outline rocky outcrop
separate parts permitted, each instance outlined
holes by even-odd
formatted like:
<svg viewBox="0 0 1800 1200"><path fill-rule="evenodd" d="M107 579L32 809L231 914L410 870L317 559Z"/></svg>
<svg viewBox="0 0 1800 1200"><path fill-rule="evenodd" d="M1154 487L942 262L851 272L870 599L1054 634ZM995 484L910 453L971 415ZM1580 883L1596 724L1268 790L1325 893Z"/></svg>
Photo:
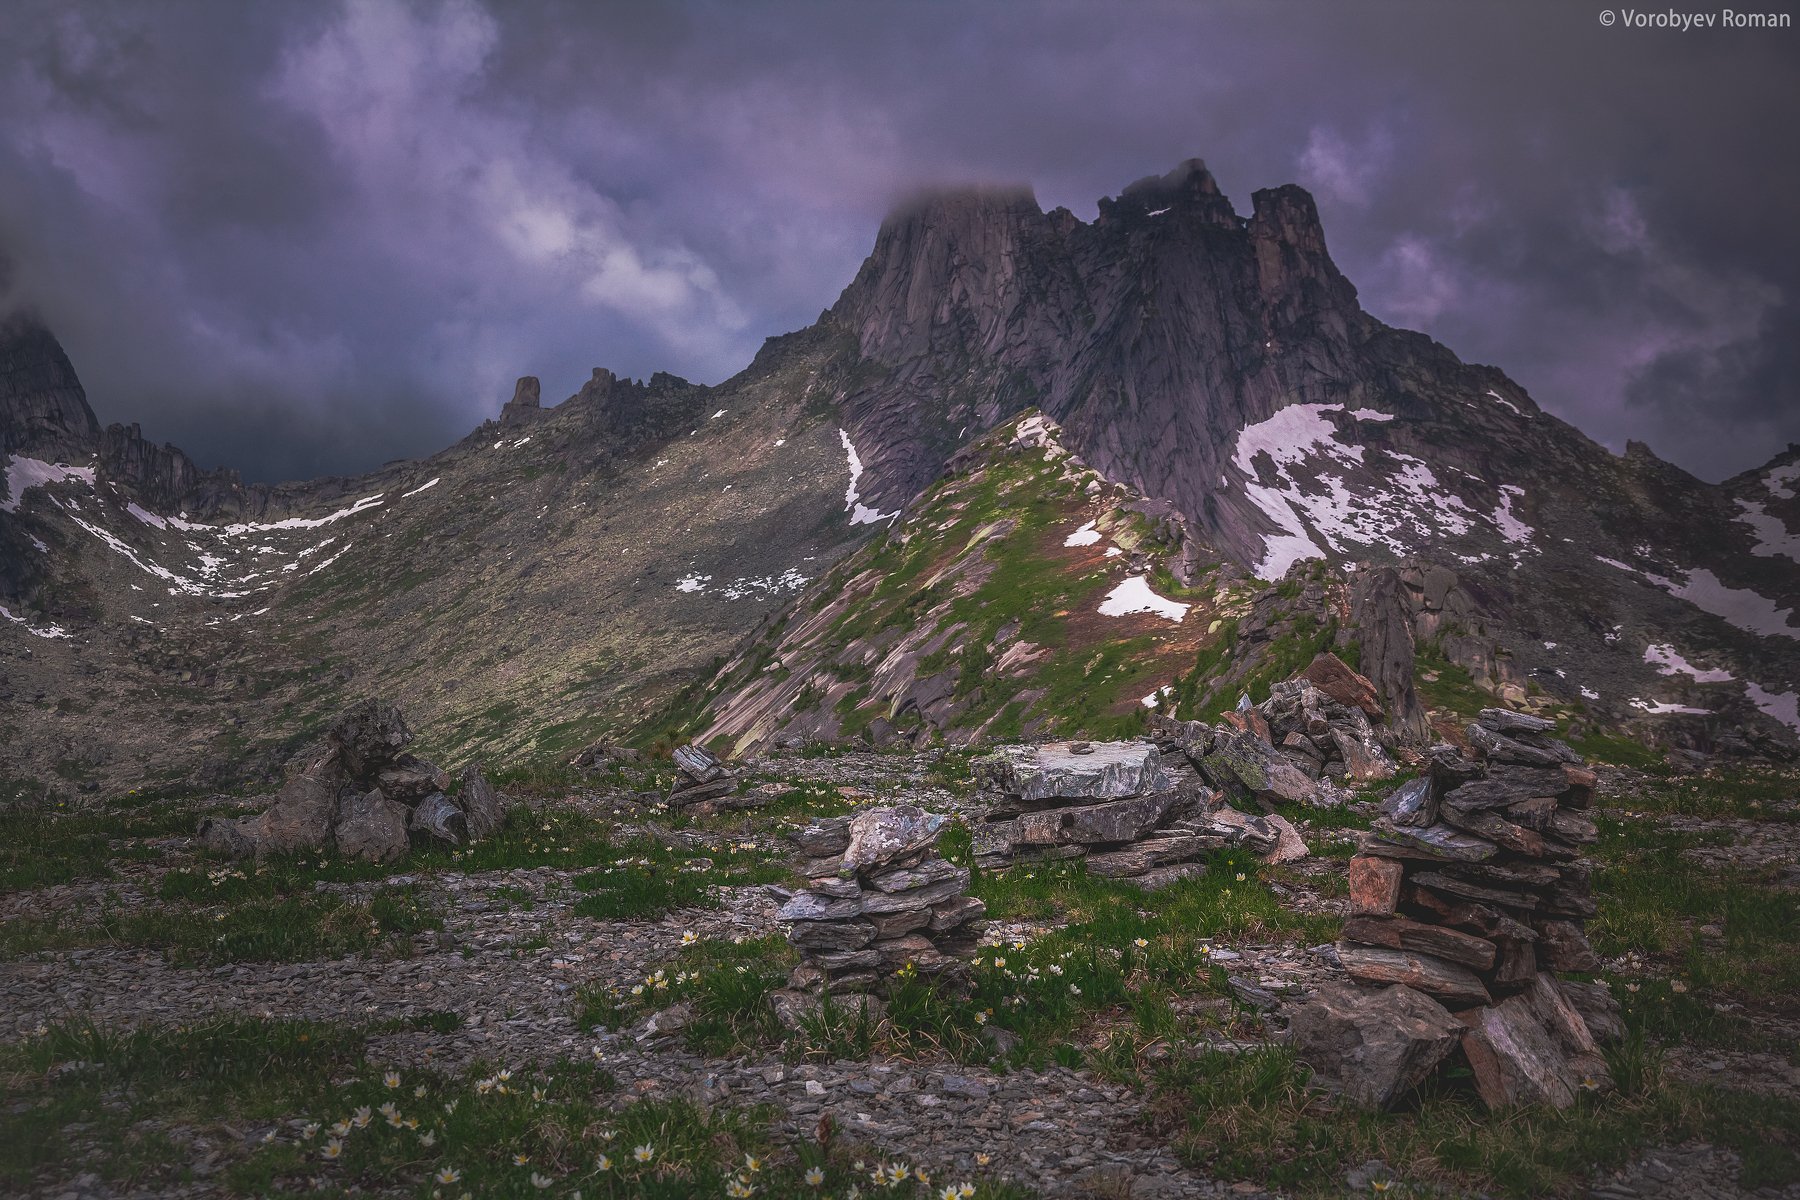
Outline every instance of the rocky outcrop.
<svg viewBox="0 0 1800 1200"><path fill-rule="evenodd" d="M502 425L514 425L528 422L540 415L540 382L536 377L524 376L517 380L512 398L503 406L500 419Z"/></svg>
<svg viewBox="0 0 1800 1200"><path fill-rule="evenodd" d="M405 751L413 736L397 706L370 699L351 707L334 722L323 741L290 761L288 778L267 810L253 818L207 818L200 823L198 838L204 848L233 857L267 856L330 848L347 857L388 863L406 855L412 834L455 846L490 837L505 823L504 805L475 765L465 768L458 794L449 796L451 777L436 766Z"/></svg>

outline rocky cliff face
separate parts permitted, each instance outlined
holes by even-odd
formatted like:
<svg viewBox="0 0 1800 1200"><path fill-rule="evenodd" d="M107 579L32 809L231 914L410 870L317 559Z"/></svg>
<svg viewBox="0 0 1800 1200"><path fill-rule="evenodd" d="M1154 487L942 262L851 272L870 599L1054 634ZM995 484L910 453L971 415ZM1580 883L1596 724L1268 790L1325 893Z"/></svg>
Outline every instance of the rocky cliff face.
<svg viewBox="0 0 1800 1200"><path fill-rule="evenodd" d="M1464 363L1442 345L1370 318L1330 258L1311 197L1291 186L1255 193L1249 216L1239 215L1198 160L1102 201L1091 224L1060 210L1045 214L1022 192L978 192L932 198L899 210L883 228L872 255L825 320L855 338L861 360L843 400L844 416L875 482L866 490L877 510L899 509L937 474L958 445L1031 403L1060 424L1067 447L1107 478L1175 508L1198 538L1253 575L1272 583L1302 561L1340 567L1414 559L1451 569L1503 632L1505 672L1469 662L1493 681L1665 726L1703 715L1798 726L1787 712L1800 688L1800 552L1788 530L1800 521L1797 454L1714 488L1634 445L1617 457L1542 409L1498 369ZM1463 634L1454 621L1443 637L1454 648ZM1627 649L1637 674L1614 668Z"/></svg>
<svg viewBox="0 0 1800 1200"><path fill-rule="evenodd" d="M0 321L0 453L28 455L35 458L84 462L98 443L100 428L69 359L53 335L28 313L15 313Z"/></svg>

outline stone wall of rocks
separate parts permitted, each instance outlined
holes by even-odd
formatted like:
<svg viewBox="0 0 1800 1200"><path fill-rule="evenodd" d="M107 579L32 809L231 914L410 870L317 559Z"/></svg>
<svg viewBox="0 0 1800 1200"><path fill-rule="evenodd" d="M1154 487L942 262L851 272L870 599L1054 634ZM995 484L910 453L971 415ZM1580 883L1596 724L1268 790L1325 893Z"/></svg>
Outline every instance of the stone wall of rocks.
<svg viewBox="0 0 1800 1200"><path fill-rule="evenodd" d="M498 795L474 765L465 768L459 793L450 796L451 777L438 767L405 751L413 737L399 708L370 699L353 706L332 725L323 741L289 763L288 778L268 809L255 817L205 819L197 833L203 847L239 858L331 848L348 857L390 862L406 853L413 832L456 846L488 837L503 825L506 811Z"/></svg>
<svg viewBox="0 0 1800 1200"><path fill-rule="evenodd" d="M1519 1103L1570 1104L1582 1089L1604 1086L1607 1072L1590 1025L1609 1030L1617 1024L1605 990L1562 984L1552 972L1598 969L1583 924L1595 911L1582 851L1597 838L1596 825L1585 815L1596 779L1571 748L1549 736L1554 723L1524 714L1489 708L1467 730L1475 759L1444 745L1430 749L1425 774L1395 790L1382 804L1382 815L1349 867L1351 912L1336 950L1347 974L1359 983L1387 988L1379 997L1329 994L1295 1020L1303 1050L1343 1077L1346 1034L1404 1046L1411 1061L1398 1075L1361 1064L1346 1089L1383 1104L1417 1082L1454 1048L1463 1050L1483 1099L1495 1107Z"/></svg>
<svg viewBox="0 0 1800 1200"><path fill-rule="evenodd" d="M1221 804L1218 792L1204 783L1175 742L1068 742L1034 746L1006 746L973 764L976 777L990 801L972 830L977 865L998 868L1015 862L1083 858L1090 874L1130 880L1149 891L1200 873L1204 868L1195 860L1215 849L1242 845L1255 854L1295 857L1306 852L1295 831L1278 816L1250 816Z"/></svg>
<svg viewBox="0 0 1800 1200"><path fill-rule="evenodd" d="M789 987L805 991L862 992L908 964L925 975L953 974L972 953L985 905L967 894L971 873L941 858L934 849L946 818L909 805L873 809L851 816L818 820L791 836L803 855L801 868L811 885L788 900L775 915L788 925L788 941L800 950L802 960L790 978Z"/></svg>

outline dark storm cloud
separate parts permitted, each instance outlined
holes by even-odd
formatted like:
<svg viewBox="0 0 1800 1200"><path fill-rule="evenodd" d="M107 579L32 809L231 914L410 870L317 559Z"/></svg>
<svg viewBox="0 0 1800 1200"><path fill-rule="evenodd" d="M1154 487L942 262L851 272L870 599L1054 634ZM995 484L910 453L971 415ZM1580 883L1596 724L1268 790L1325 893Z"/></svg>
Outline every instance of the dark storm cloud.
<svg viewBox="0 0 1800 1200"><path fill-rule="evenodd" d="M1708 478L1751 467L1800 434L1796 389L1800 238L1790 217L1799 168L1791 115L1800 109L1800 29L1679 33L1600 27L1597 6L1393 4L419 4L375 0L342 4L13 4L0 22L0 245L14 258L13 291L41 307L69 348L103 419L141 420L148 433L263 478L349 470L443 446L495 410L520 372L543 376L547 398L569 395L594 365L717 381L745 364L762 337L808 323L852 276L888 204L923 185L1029 180L1042 200L1091 217L1096 198L1192 155L1203 155L1242 211L1252 189L1295 180L1316 191L1334 254L1376 316L1431 333L1469 359L1500 364L1543 404L1616 448L1631 436Z"/></svg>

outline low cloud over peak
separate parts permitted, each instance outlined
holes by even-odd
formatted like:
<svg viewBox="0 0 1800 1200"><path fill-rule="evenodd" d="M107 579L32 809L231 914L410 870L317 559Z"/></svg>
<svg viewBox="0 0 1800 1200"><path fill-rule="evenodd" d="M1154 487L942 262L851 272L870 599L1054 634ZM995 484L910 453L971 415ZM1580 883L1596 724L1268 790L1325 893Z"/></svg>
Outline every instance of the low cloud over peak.
<svg viewBox="0 0 1800 1200"><path fill-rule="evenodd" d="M1569 6L985 6L953 15L920 6L479 4L358 0L326 5L18 4L0 19L0 243L15 261L10 297L35 303L66 343L99 413L261 478L348 471L439 448L497 409L518 374L541 375L548 401L574 392L593 365L717 381L745 364L763 337L808 323L849 282L889 204L930 185L1030 181L1042 201L1091 217L1097 197L1200 154L1244 210L1251 190L1293 180L1316 192L1333 253L1377 317L1428 331L1467 358L1502 365L1545 406L1619 449L1629 436L1711 479L1754 465L1800 435L1795 348L1800 240L1790 219L1795 133L1775 119L1800 102L1800 65L1778 29L1682 33L1605 27Z"/></svg>

